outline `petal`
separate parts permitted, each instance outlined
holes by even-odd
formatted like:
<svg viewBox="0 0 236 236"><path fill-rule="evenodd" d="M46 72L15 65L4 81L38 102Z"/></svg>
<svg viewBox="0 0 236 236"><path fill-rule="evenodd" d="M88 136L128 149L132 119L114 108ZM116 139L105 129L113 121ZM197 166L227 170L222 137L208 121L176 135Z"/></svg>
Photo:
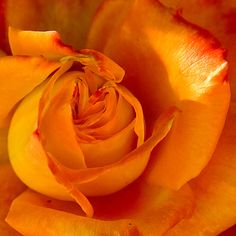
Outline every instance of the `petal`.
<svg viewBox="0 0 236 236"><path fill-rule="evenodd" d="M5 217L6 217L10 207L11 203L15 197L24 191L25 187L21 181L17 178L10 165L8 164L1 164L0 167L0 207L0 235L7 236L18 236L19 234L8 225L5 221Z"/></svg>
<svg viewBox="0 0 236 236"><path fill-rule="evenodd" d="M146 119L147 132L149 134L155 120L162 110L172 105L176 106L182 111L175 121L173 129L167 139L155 150L150 177L150 181L177 189L200 172L206 165L211 157L222 129L228 108L230 94L229 85L225 78L227 70L227 62L223 59L224 52L209 34L188 23L162 6L158 1L150 0L136 0L128 9L128 13L123 17L123 8L115 6L106 2L95 18L89 35L87 47L99 49L116 61L125 69L126 73L124 83L131 92L141 101ZM123 20L115 27L111 29L106 27L108 19L105 17L112 12L117 12L113 18L121 16ZM110 36L106 41L102 41L104 32ZM206 136L206 129L211 134ZM137 24L137 16L139 16L139 20Z"/></svg>
<svg viewBox="0 0 236 236"><path fill-rule="evenodd" d="M236 139L236 128L235 124L236 120L236 104L232 102L223 132L212 159L202 173L197 178L193 180L192 185L193 190L196 196L196 207L191 218L183 220L182 222L178 224L167 234L172 236L177 235L217 235L236 223L235 213L236 211L236 176L235 172L236 164L236 149L235 145Z"/></svg>
<svg viewBox="0 0 236 236"><path fill-rule="evenodd" d="M63 44L61 40L60 35L55 31L46 31L42 32L38 31L24 31L9 27L8 38L9 36L9 42L11 49L13 55L18 55L39 56L43 56L50 59L58 59L64 56L71 55L76 55L77 53L70 47Z"/></svg>
<svg viewBox="0 0 236 236"><path fill-rule="evenodd" d="M236 27L235 29L236 21L236 1L225 1L219 0L215 1L207 0L194 0L190 1L186 0L177 1L173 0L160 0L166 5L173 8L177 11L186 19L190 22L198 25L210 31L223 45L227 50L227 59L229 62L229 79L231 86L231 91L233 91L232 98L235 102L236 96L236 84L235 80L236 68L236 43L235 45L236 37ZM198 13L201 12L201 14Z"/></svg>
<svg viewBox="0 0 236 236"><path fill-rule="evenodd" d="M55 30L59 32L62 36L63 41L77 49L84 48L85 41L87 37L87 33L91 23L91 20L98 6L102 0L91 0L87 1L81 0L78 1L68 0L59 1L55 0L42 1L38 0L33 1L29 0L21 0L17 1L11 0L6 0L6 16L8 25L21 29L28 30L38 30L42 31L51 30Z"/></svg>
<svg viewBox="0 0 236 236"><path fill-rule="evenodd" d="M60 162L66 166L73 168L85 168L86 166L83 154L79 145L77 141L72 118L71 109L70 103L74 88L73 79L78 77L76 74L65 73L66 71L62 70L59 75L55 74L54 75L46 86L46 88L41 88L45 91L40 91L42 94L41 101L35 100L40 107L44 99L46 104L41 108L47 110L40 112L36 111L35 117L39 116L39 121L38 131L40 134L40 140L43 144L44 148L49 152L54 154ZM52 85L55 81L61 74L65 74L61 76L62 87L56 94L54 98L50 101L49 95L45 100L44 97L47 92L51 93L53 91L47 91ZM33 108L28 107L29 111ZM70 83L67 82L68 78Z"/></svg>
<svg viewBox="0 0 236 236"><path fill-rule="evenodd" d="M15 105L26 95L35 87L45 80L51 73L57 69L61 65L58 63L49 61L41 57L28 57L17 56L13 57L0 57L0 72L1 70L0 79L0 102L1 106L0 115L0 127L4 127L8 124L9 120L10 113Z"/></svg>
<svg viewBox="0 0 236 236"><path fill-rule="evenodd" d="M192 197L191 193L187 187L175 192L155 186L149 186L139 181L138 182L116 194L105 197L92 199L94 205L97 213L93 219L81 216L81 210L74 203L62 202L28 191L16 198L12 205L9 213L7 217L7 221L11 226L24 235L34 235L36 230L38 235L56 235L61 236L74 234L75 235L161 235L171 227L182 219L190 214L192 207Z"/></svg>
<svg viewBox="0 0 236 236"><path fill-rule="evenodd" d="M44 194L49 195L53 197L65 200L71 200L66 190L61 185L56 182L54 177L48 168L47 157L43 148L40 142L39 137L36 131L37 127L38 102L42 94L42 87L45 85L43 84L37 88L35 92L28 95L27 98L22 101L20 106L16 110L12 119L11 124L9 129L8 140L8 147L9 157L13 168L15 172L27 186L31 188ZM41 174L40 178L37 177L40 172ZM32 110L29 113L29 108ZM33 158L31 157L33 152Z"/></svg>
<svg viewBox="0 0 236 236"><path fill-rule="evenodd" d="M64 207L62 203L56 201L56 200L47 198L30 192L26 192L16 199L7 217L7 221L11 226L24 235L34 235L37 229L37 234L42 235L56 235L61 236L73 234L76 235L98 235L104 233L108 235L112 235L116 232L121 232L128 231L129 227L127 221L123 220L114 223L107 221L101 221L94 219L83 217L74 213L76 208L79 206L64 203ZM66 208L72 210L72 213L65 212ZM49 207L53 204L55 205L55 209ZM60 209L61 204L63 206L63 210ZM25 211L22 210L25 208Z"/></svg>

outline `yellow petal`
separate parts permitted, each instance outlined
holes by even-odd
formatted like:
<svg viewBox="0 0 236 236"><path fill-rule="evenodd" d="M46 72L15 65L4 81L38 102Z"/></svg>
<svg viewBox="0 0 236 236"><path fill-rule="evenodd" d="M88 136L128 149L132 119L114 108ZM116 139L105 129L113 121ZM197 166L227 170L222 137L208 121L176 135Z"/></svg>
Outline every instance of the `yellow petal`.
<svg viewBox="0 0 236 236"><path fill-rule="evenodd" d="M154 122L163 109L175 104L182 112L175 121L171 133L153 155L157 159L153 161L153 170L150 176L150 181L176 189L199 174L209 161L211 157L223 127L228 107L230 94L229 85L225 78L227 71L227 64L224 58L224 50L220 48L216 40L206 33L188 23L161 5L158 1L150 0L136 0L127 8L107 2L95 18L89 35L87 47L99 49L111 58L118 62L126 71L126 76L123 82L126 86L141 102L146 120L147 133L149 133ZM122 21L112 28L106 27L109 15L116 12L116 18L121 14ZM103 42L104 34L110 36ZM210 131L210 135L205 134ZM137 24L137 15L139 19Z"/></svg>
<svg viewBox="0 0 236 236"><path fill-rule="evenodd" d="M16 176L11 167L9 164L0 164L0 207L0 235L5 236L19 236L19 234L8 225L5 221L5 217L6 217L10 207L11 203L20 193L24 191L26 187L23 184Z"/></svg>
<svg viewBox="0 0 236 236"><path fill-rule="evenodd" d="M30 92L38 85L44 81L51 73L57 69L61 65L58 63L49 61L41 57L30 57L17 56L13 57L0 57L0 102L1 106L0 113L0 127L3 127L7 125L9 121L10 113L15 105L26 95Z"/></svg>

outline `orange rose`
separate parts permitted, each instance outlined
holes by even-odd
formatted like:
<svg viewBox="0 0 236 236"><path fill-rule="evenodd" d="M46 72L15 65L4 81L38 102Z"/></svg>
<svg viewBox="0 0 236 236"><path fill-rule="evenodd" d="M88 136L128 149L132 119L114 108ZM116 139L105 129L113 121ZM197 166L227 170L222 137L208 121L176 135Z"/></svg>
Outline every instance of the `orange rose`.
<svg viewBox="0 0 236 236"><path fill-rule="evenodd" d="M9 33L9 40L13 56L0 57L0 99L2 106L0 115L2 147L6 147L6 133L8 133L9 156L14 169L23 182L33 189L45 195L28 190L19 195L13 202L7 216L7 223L23 235L139 235L197 235L216 235L235 223L234 210L227 207L234 203L236 191L233 184L232 171L228 164L234 154L233 142L235 135L234 123L235 105L232 103L223 133L217 145L226 117L230 94L228 82L225 78L227 71L227 63L224 59L224 52L214 38L204 31L190 24L155 0L113 1L106 0L98 9L99 2L86 2L83 9L79 1L70 6L63 2L53 5L52 9L61 9L61 14L65 19L65 25L57 25L57 20L51 24L61 32L64 40L79 48L92 48L102 52L119 63L125 69L126 74L122 82L123 70L106 56L94 50L83 50L77 51L63 44L57 32L36 32L11 29ZM25 9L24 16L19 14L20 18L13 18L11 9L18 6L9 0L6 5L8 22L15 27L26 28L30 18L34 25L38 26L34 11L34 5L29 1L23 1ZM3 189L4 195L0 199L3 203L3 218L7 213L8 207L12 199L25 188L15 177L8 190ZM79 33L75 33L75 27L68 31L68 26L79 10L84 9L85 15L80 17L85 26ZM14 176L9 167L3 166L4 174L0 179L4 184L9 175ZM41 9L41 17L46 12L48 1ZM42 21L41 28L49 29L47 21ZM146 134L144 139L144 124L142 109L146 123ZM138 101L124 86L128 88L140 100L141 106ZM72 199L79 203L63 201ZM73 9L70 16L66 10ZM167 135L159 145L156 144ZM7 127L11 119L9 132ZM13 230L5 226L4 230ZM222 214L215 214L220 209ZM94 21L90 21L95 13Z"/></svg>

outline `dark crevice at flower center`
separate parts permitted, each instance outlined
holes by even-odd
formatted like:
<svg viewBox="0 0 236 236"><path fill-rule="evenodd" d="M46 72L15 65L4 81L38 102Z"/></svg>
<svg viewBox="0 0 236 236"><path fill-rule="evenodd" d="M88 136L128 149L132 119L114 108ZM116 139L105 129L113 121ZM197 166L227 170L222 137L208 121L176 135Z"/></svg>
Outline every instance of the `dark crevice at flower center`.
<svg viewBox="0 0 236 236"><path fill-rule="evenodd" d="M72 112L72 116L73 120L78 120L79 109L79 105L78 103L80 94L79 93L79 89L77 81L73 92L73 93L71 105Z"/></svg>

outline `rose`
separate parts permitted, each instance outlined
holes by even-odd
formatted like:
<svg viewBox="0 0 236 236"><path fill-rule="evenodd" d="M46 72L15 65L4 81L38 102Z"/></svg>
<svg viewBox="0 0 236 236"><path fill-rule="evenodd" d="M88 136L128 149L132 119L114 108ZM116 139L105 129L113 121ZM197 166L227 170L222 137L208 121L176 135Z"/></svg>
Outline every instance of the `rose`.
<svg viewBox="0 0 236 236"><path fill-rule="evenodd" d="M151 185L151 188L148 188L150 186L149 184L143 184L142 181L138 182L129 187L134 187L120 193L120 195L118 194L116 196L110 196L107 198L94 199L94 203L97 207L101 207L103 204L106 204L104 202L107 199L114 202L112 202L117 204L118 200L116 201L116 197L118 196L119 201L130 195L130 191L136 189L141 189L140 192L141 194L139 195L138 202L136 202L137 205L133 205L134 208L133 212L131 211L131 213L128 211L128 209L126 209L126 217L128 215L130 217L135 219L138 219L134 222L135 225L138 225L139 230L141 229L142 231L147 233L150 232L150 230L156 230L151 232L156 232L157 234L164 231L166 231L166 229L175 222L178 222L178 219L175 218L181 215L179 214L181 211L182 213L188 213L183 210L186 209L190 210L190 205L186 205L185 207L182 206L186 204L185 196L189 196L184 194L183 190L182 191L174 192L173 194L175 195L171 196L168 194L168 191L166 192L167 195L166 196L168 198L166 199L166 203L163 203L163 201L158 201L159 206L155 204L155 201L156 196L160 196L160 193L158 194L159 190L155 187L155 185ZM13 209L11 213L12 218L14 215L14 209L16 209L16 207L23 207L24 206L30 207L32 205L26 204L30 202L40 206L44 204L46 204L44 201L47 199L41 198L35 198L35 195L27 195L28 193L24 195L22 195L22 197L15 201L15 204L13 204ZM162 225L163 227L162 229L160 229L161 225L156 225L155 220L159 219L159 220L167 219L165 217L164 211L166 214L170 214L170 212L167 209L171 208L174 212L177 212L178 214L174 214L173 218L172 217L168 217L168 220L163 222L163 223L167 223ZM41 214L42 216L49 217L50 216L50 211L47 211L46 209L43 209L42 211L38 212L36 210L37 206L30 208L30 210L33 209L34 211L31 212L37 212L38 215L35 215L36 220ZM197 232L197 230L199 230L197 226L199 224L200 226L202 224L199 218L198 221L196 221L196 217L194 213L192 218L194 227L190 227L186 229L189 230L192 229L194 233L194 230ZM196 191L196 193L199 193L200 196L198 203L201 206L201 204L207 202L209 196L211 196L211 194L207 197L206 194L204 198L204 194L202 195L200 191ZM126 228L123 223L123 227L122 224L119 225L117 221L115 221L116 224L113 225L108 224L107 228L113 228L113 230L116 230L118 225L118 228L120 228L120 231ZM213 179L211 175L212 175L211 169L209 165L207 174L204 174L200 178L196 179L196 182L200 179L200 180L204 178L204 175L207 175L211 177L210 179ZM135 29L134 25L130 25L130 21L132 23L132 16L131 19L126 20L126 28L123 29L127 29L127 25L128 27L131 27L131 29ZM148 228L144 221L147 220L148 214L154 219L149 223ZM150 202L146 201L147 203L143 205L141 204L143 199L145 199L144 195L146 195L146 200L148 199L153 199L153 201ZM63 217L62 213L60 212L60 214L58 212L51 212L53 216L57 215L58 217L62 217L60 218L62 220ZM108 49L106 49L108 52L117 56L119 60L120 54L116 52L116 53L113 52L110 50L109 52L109 47L107 47ZM116 219L117 217L124 218L124 217L121 217L123 215L121 214L122 212L118 212L118 209L116 209ZM105 230L103 227L105 226L102 224L102 222L99 222L100 228L98 232L102 232L102 229ZM83 220L83 224L81 224L81 221L79 225L86 228L86 221ZM155 57L152 58L151 56L154 55L150 53L151 51L149 51L149 57L148 59L157 59ZM157 4L154 16L156 16L159 8ZM66 226L69 227L68 222L63 220L64 223L64 228ZM103 216L102 218L104 218L103 214L107 214L106 212L100 211L100 216ZM186 110L183 110L181 114L183 118L184 114L186 114ZM147 1L144 6L147 8L150 6ZM137 14L137 10L143 9L140 7L134 8ZM19 225L19 221L18 221L18 226L16 226L18 229L18 231L20 226L22 223L21 221ZM145 105L148 105L147 102L145 102L145 98L143 97L143 102ZM90 222L89 225L90 226L94 224L92 223L93 221L87 221L87 223ZM132 39L135 39L135 36L138 37L135 34L132 34ZM188 32L190 37L192 31L188 28L189 31ZM111 37L111 42L115 43L114 38ZM139 48L138 52L140 52L142 54L142 49L141 47ZM137 35L142 35L143 32L138 32ZM201 36L205 43L208 41ZM177 53L178 52L178 47L175 48L175 51ZM100 22L98 17L95 23ZM53 227L56 227L55 224L52 225L52 228L57 229ZM137 229L134 228L129 229L132 231ZM111 5L108 9L113 10L113 8L111 8ZM128 49L132 52L132 47ZM133 55L135 60L135 55L138 55L134 53ZM77 223L78 223L80 218L77 218ZM56 203L57 207L59 207L58 202ZM150 211L151 208L155 209L153 211ZM169 45L169 47L171 52L171 45ZM209 224L208 227L212 227L212 225ZM175 201L174 205L172 203L173 200ZM48 221L49 218L46 218L46 222ZM208 60L210 60L205 58L207 62L209 62ZM151 173L150 169L149 169L148 173ZM204 215L204 211L200 213ZM31 230L29 226L28 229L25 230ZM219 228L215 232L219 232ZM136 71L137 68L131 71ZM216 128L220 131L219 127ZM128 44L130 47L132 44ZM145 47L145 49L149 48L149 47ZM159 52L161 52L160 48L157 49L160 50ZM208 55L207 53L202 55ZM124 62L128 62L127 59ZM197 83L193 85L199 85ZM197 107L194 107L197 111ZM188 116L188 118L191 118L191 116ZM201 140L201 144L204 140ZM219 181L216 181L218 185ZM30 216L30 212L27 212ZM48 213L45 216L44 213ZM27 214L25 214L25 217L27 217ZM73 228L70 228L70 230L73 230ZM157 63L157 60L152 60L155 61ZM126 202L131 202L129 198L129 201ZM100 29L97 27L95 29ZM103 38L101 37L101 34L99 38ZM135 61L133 63L138 63ZM148 106L143 106L148 108ZM163 195L163 190L161 191ZM130 198L134 200L135 198ZM181 216L184 217L185 214ZM160 231L158 231L158 226ZM184 26L183 28L187 29ZM130 70L127 70L128 73ZM162 58L162 59L166 59L166 58ZM127 64L123 64L126 65L128 67ZM171 71L169 70L169 74ZM148 73L144 75L148 75ZM197 81L197 82L201 82L201 81ZM196 86L197 88L201 88ZM208 96L207 98L210 100ZM227 145L228 143L223 145ZM213 158L217 160L217 158ZM211 217L208 218L213 219ZM140 223L140 219L141 219L141 223ZM187 224L189 224L187 220ZM169 143L170 141L167 140ZM148 26L144 24L145 26ZM168 24L165 25L168 26ZM164 56L164 54L161 55ZM171 73L174 73L175 71ZM148 123L150 125L150 122ZM148 129L150 126L148 126ZM190 147L187 145L187 147ZM178 175L175 176L178 177ZM174 181L171 181L173 183ZM177 211L175 210L178 209ZM146 27L144 29L146 29ZM208 45L208 43L206 43ZM206 45L204 45L206 47ZM151 83L151 81L149 81ZM140 91L138 91L140 93ZM222 149L222 147L220 149ZM151 178L153 180L153 178ZM167 199L169 199L169 201ZM153 224L153 226L151 226Z"/></svg>
<svg viewBox="0 0 236 236"><path fill-rule="evenodd" d="M142 109L136 98L123 87L117 83L121 81L124 73L120 67L100 53L90 50L82 50L79 54L61 44L55 32L33 32L10 29L9 34L10 43L13 54L22 55L44 55L45 48L47 48L45 57L55 58L59 57L61 62L51 62L43 58L31 58L32 64L26 59L25 75L21 72L11 76L15 82L15 76L20 76L22 89L13 92L16 97L12 97L11 106L15 105L15 100L29 85L27 80L38 82L39 78L35 75L30 79L30 75L36 67L40 67L40 71L43 75L41 84L50 74L49 81L30 93L17 108L11 122L8 138L9 156L13 167L17 174L29 187L47 195L61 199L67 200L70 195L78 202L87 215L91 217L93 213L92 207L83 194L87 196L96 196L110 194L119 190L135 180L143 171L146 166L152 150L161 139L165 136L169 129L169 122L172 118L173 112L169 112L162 117L157 127L153 132L152 136L144 143L144 125ZM34 42L34 37L43 42L44 47L41 51ZM15 69L17 65L22 66L21 57L15 57L16 62ZM54 177L51 177L47 166L46 159ZM2 58L2 63L9 63L6 58ZM64 53L68 54L67 58L59 55ZM123 172L123 177L119 176L118 172ZM27 43L25 48L25 42L32 42L31 46ZM58 183L65 187L67 191L62 188ZM75 68L83 66L83 70ZM7 114L9 106L5 106ZM57 71L53 71L59 67ZM2 120L6 117L2 116Z"/></svg>

